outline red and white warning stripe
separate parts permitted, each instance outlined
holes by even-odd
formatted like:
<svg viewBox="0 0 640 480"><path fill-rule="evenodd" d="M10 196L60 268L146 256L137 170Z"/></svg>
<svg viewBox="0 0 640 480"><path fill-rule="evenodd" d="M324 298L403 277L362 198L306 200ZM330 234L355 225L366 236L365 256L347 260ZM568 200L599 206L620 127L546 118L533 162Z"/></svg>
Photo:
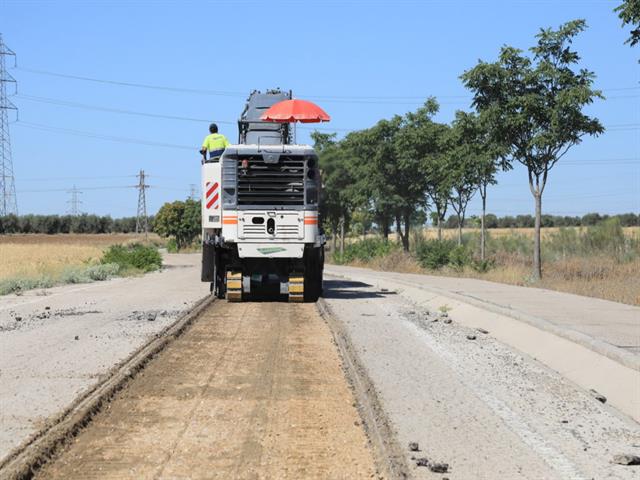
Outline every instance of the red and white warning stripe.
<svg viewBox="0 0 640 480"><path fill-rule="evenodd" d="M206 182L206 196L205 194L206 202L206 208L209 209L213 207L213 209L218 209L220 204L219 199L220 198L219 191L219 186L218 182Z"/></svg>

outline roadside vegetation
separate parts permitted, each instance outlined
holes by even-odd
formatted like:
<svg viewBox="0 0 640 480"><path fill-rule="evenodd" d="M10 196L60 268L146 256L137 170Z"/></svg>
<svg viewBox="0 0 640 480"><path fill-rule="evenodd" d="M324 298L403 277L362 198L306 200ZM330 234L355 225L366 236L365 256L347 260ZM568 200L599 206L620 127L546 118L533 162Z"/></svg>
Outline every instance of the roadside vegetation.
<svg viewBox="0 0 640 480"><path fill-rule="evenodd" d="M554 28L540 28L533 45L527 51L504 45L493 62L480 61L459 76L472 95L472 111L458 111L450 124L434 121L439 109L438 101L432 96L417 110L381 120L370 128L352 132L338 141L336 134L313 132L312 136L322 169L324 197L322 206L325 230L334 236L333 249L337 248L336 239L340 238L340 250L344 255L344 240L354 222L375 224L387 240L392 230L398 235L403 251L407 253L427 248L432 250L446 248L449 242L436 246L412 245L413 233L431 217L441 239L447 213L454 214L458 231L453 255L464 255L463 227L467 218L467 208L474 195L482 198L479 254L481 265L487 264L488 247L486 210L499 171L510 171L518 164L524 165L528 174L528 184L522 186L532 193L534 236L530 249L532 278L540 279L542 275L541 230L543 226L542 197L550 173L555 165L586 136L598 136L605 130L598 119L585 114L586 107L604 96L594 87L595 74L580 64L580 56L573 46L575 38L587 28L584 20L577 19Z"/></svg>
<svg viewBox="0 0 640 480"><path fill-rule="evenodd" d="M199 242L196 241L199 237L201 233L201 206L200 202L192 199L188 199L184 201L176 201L164 204L160 209L154 220L154 230L160 236L167 239L167 250L171 253L180 252L194 251L200 248Z"/></svg>
<svg viewBox="0 0 640 480"><path fill-rule="evenodd" d="M348 241L343 252L335 251L328 257L333 263L360 266L387 271L469 277L522 286L533 286L600 298L636 305L640 304L640 228L623 228L616 217L588 227L565 227L551 229L542 236L542 257L545 267L542 279L536 279L531 273L532 262L531 255L534 239L531 229L499 230L496 235L487 233L485 259L480 258L480 233L477 229L463 232L461 245L457 244L457 230L445 230L440 241L434 231L415 229L412 239L412 247L409 252L403 250L401 242L379 236Z"/></svg>
<svg viewBox="0 0 640 480"><path fill-rule="evenodd" d="M137 275L161 268L161 257L158 249L159 239L152 236L152 240L143 245L141 238L130 235L37 235L10 235L0 236L0 295L20 292L36 288L49 288L57 285L103 281L116 276Z"/></svg>

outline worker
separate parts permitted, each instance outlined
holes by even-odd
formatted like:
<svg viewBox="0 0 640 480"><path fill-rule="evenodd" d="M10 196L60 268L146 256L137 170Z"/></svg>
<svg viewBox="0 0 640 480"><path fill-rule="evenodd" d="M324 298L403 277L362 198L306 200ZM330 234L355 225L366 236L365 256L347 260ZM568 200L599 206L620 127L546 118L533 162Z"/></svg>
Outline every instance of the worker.
<svg viewBox="0 0 640 480"><path fill-rule="evenodd" d="M206 161L206 152L209 151L209 158L219 157L223 154L226 147L229 146L229 142L225 136L218 133L218 126L213 122L209 127L210 134L205 137L200 152Z"/></svg>

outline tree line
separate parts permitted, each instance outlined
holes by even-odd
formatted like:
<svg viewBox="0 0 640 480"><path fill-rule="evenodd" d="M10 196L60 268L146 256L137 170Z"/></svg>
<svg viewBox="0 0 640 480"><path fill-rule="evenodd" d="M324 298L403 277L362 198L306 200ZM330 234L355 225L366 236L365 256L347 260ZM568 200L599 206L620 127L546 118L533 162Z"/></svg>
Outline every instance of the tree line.
<svg viewBox="0 0 640 480"><path fill-rule="evenodd" d="M618 220L622 227L636 227L640 226L640 215L633 213L628 213L612 215L593 213L589 213L582 216L574 216L542 215L541 221L542 227L546 228L551 227L569 227L594 226L613 218ZM485 217L485 225L487 229L502 228L533 228L535 225L535 217L531 215L521 215L511 216L507 215L501 217L488 213ZM463 227L470 228L480 228L480 218L476 216L472 216L465 220ZM458 219L455 215L451 215L447 219L444 225L445 228L459 228Z"/></svg>
<svg viewBox="0 0 640 480"><path fill-rule="evenodd" d="M0 234L29 234L33 233L46 234L76 233L89 234L122 233L135 233L136 217L113 218L109 216L100 216L91 214L73 215L36 215L30 214L21 216L11 215L0 217ZM149 220L150 231L152 231L154 223L152 216Z"/></svg>
<svg viewBox="0 0 640 480"><path fill-rule="evenodd" d="M342 244L351 224L376 225L385 238L395 229L405 250L409 250L411 228L431 215L442 239L441 229L447 225L446 214L454 214L460 243L468 205L474 195L480 195L482 201L480 253L483 261L485 254L486 207L491 185L495 185L498 172L511 170L518 162L527 169L528 185L534 204L534 277L541 278L540 229L543 225L542 198L550 171L572 147L580 143L585 136L598 136L605 130L598 119L584 113L585 107L604 96L593 87L596 74L579 65L580 59L572 44L576 36L586 28L585 20L573 20L557 28L540 29L534 45L526 52L510 46L503 46L494 62L481 61L460 75L461 82L472 94L472 112L458 111L450 124L433 120L440 106L432 96L417 110L380 121L370 128L352 132L338 141L336 134L314 132L312 136L323 174L323 201L321 214L326 228L339 238Z"/></svg>

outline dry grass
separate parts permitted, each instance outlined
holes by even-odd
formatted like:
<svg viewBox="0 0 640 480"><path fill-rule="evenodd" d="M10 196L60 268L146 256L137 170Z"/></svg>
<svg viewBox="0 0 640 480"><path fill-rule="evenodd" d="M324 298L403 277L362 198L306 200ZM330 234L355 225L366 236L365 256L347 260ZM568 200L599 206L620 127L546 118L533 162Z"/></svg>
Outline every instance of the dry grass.
<svg viewBox="0 0 640 480"><path fill-rule="evenodd" d="M531 281L531 265L513 263L499 266L485 273L480 273L470 269L466 269L462 272L448 272L449 275L458 275L514 285L530 286L603 299L640 306L640 259L623 263L617 262L608 257L602 256L585 258L575 257L564 260L544 263L543 279L536 282Z"/></svg>
<svg viewBox="0 0 640 480"><path fill-rule="evenodd" d="M35 234L31 235L6 235L0 236L0 280L12 278L58 277L66 267L96 263L100 258L107 247L114 244L141 241L145 237L128 234L70 234L48 235ZM158 236L150 236L150 240L156 240Z"/></svg>
<svg viewBox="0 0 640 480"><path fill-rule="evenodd" d="M484 273L468 266L461 270L445 267L439 270L428 270L421 267L413 256L394 249L389 255L375 257L368 261L357 261L349 264L387 271L476 278L501 283L542 288L609 300L634 305L640 305L640 252L637 247L640 236L640 227L625 227L621 232L627 240L629 251L627 255L621 255L610 250L600 250L595 246L581 251L571 235L563 235L558 228L543 229L543 278L539 281L532 281L531 244L534 229L491 229L490 234L494 248L489 254L495 264ZM443 230L444 238L456 238L457 230ZM429 228L423 235L428 239L437 238L437 232ZM580 235L590 233L584 228L574 227ZM601 231L611 241L616 240L606 231ZM477 233L478 229L465 229L465 233ZM565 257L563 246L567 246L567 253Z"/></svg>
<svg viewBox="0 0 640 480"><path fill-rule="evenodd" d="M486 230L492 238L498 238L518 234L533 238L535 228L494 228ZM625 235L631 237L640 237L640 227L622 227ZM543 239L548 236L557 232L562 228L558 227L547 227L541 229L541 238ZM422 230L425 239L437 239L437 229L433 228L426 228ZM456 239L458 234L457 229L442 229L444 239ZM463 228L463 234L480 233L480 228ZM564 227L566 228L577 229L579 233L589 227ZM394 240L399 241L397 235L393 234L389 238ZM367 238L377 237L377 234L368 234ZM353 236L353 240L360 240L362 236L357 238Z"/></svg>
<svg viewBox="0 0 640 480"><path fill-rule="evenodd" d="M542 288L592 297L640 306L640 259L625 263L618 263L607 257L576 258L544 264L543 280L537 282L531 281L532 266L521 263L510 263L499 265L485 273L480 273L468 267L461 271L446 267L440 270L429 270L422 268L412 256L401 251L395 251L384 257L378 257L369 262L354 261L349 265L370 268L375 270L457 277L475 278L505 284Z"/></svg>

